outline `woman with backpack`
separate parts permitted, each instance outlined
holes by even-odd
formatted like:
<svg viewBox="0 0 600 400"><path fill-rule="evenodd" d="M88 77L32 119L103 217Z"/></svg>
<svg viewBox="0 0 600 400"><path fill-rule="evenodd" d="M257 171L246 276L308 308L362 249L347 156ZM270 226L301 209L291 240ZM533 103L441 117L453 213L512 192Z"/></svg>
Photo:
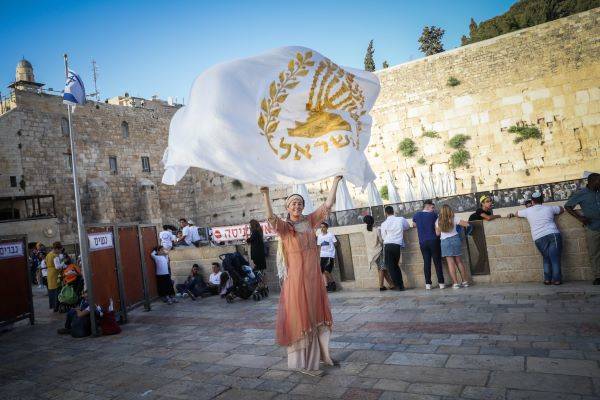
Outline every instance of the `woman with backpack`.
<svg viewBox="0 0 600 400"><path fill-rule="evenodd" d="M457 229L459 225L466 228L469 227L469 223L456 216L451 207L445 204L441 208L439 216L435 223L436 234L441 238L441 251L442 257L445 257L448 265L449 272L454 283L452 289L457 289L463 287L468 287L469 283L466 268L461 258L462 250L462 244L461 237ZM462 285L457 277L456 270L458 266L462 280Z"/></svg>

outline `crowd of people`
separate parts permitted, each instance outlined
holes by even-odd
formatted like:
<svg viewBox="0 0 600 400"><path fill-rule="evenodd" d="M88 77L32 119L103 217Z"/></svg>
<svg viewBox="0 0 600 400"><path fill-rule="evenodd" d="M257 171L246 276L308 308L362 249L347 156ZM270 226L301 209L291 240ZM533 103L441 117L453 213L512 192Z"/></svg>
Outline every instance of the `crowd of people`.
<svg viewBox="0 0 600 400"><path fill-rule="evenodd" d="M366 225L365 238L369 263L378 269L380 290L387 290L383 283L386 278L391 290L405 290L400 265L402 251L405 246L404 231L412 227L416 227L424 265L425 289L432 290L431 268L432 260L435 267L439 289L446 288L441 260L445 257L454 289L470 287L470 274L462 259L462 242L472 229L471 221L492 221L502 216L494 214L492 198L484 194L480 199L480 205L474 213L469 216L468 221L458 217L449 205L443 204L438 213L432 200L424 201L422 210L414 214L412 223L403 217L394 215L393 206L385 206L386 219L379 228L373 228L373 216L366 215L363 220ZM589 256L594 275L593 285L600 285L600 174L593 173L588 176L586 188L572 194L563 207L544 205L544 193L537 191L530 194L530 198L525 201L525 208L507 215L508 218L518 217L527 219L531 230L531 236L543 260L543 283L547 285L561 285L563 280L561 268L562 236L554 218L566 210L585 226ZM580 210L574 210L579 204Z"/></svg>

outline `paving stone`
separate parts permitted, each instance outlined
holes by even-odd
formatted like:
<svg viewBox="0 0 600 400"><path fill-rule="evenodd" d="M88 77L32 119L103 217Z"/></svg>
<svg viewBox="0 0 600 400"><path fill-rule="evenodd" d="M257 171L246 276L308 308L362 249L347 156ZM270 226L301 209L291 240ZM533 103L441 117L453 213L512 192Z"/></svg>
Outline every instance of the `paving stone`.
<svg viewBox="0 0 600 400"><path fill-rule="evenodd" d="M460 346L444 345L440 345L436 351L436 353L449 354L478 354L480 350L480 347L470 346Z"/></svg>
<svg viewBox="0 0 600 400"><path fill-rule="evenodd" d="M289 394L295 394L311 396L321 398L339 398L346 392L347 388L345 387L337 387L328 385L324 385L316 384L316 385L301 383L296 386Z"/></svg>
<svg viewBox="0 0 600 400"><path fill-rule="evenodd" d="M524 357L510 356L480 355L451 355L446 364L447 368L485 369L490 370L519 371L524 370L525 361Z"/></svg>
<svg viewBox="0 0 600 400"><path fill-rule="evenodd" d="M395 352L390 355L390 357L385 360L385 364L406 365L426 366L437 367L441 367L445 364L448 357L447 355L435 354L425 354L402 352Z"/></svg>
<svg viewBox="0 0 600 400"><path fill-rule="evenodd" d="M281 361L281 359L277 357L263 356L243 354L233 354L219 361L219 364L237 366L241 367L260 368L268 368L277 363Z"/></svg>
<svg viewBox="0 0 600 400"><path fill-rule="evenodd" d="M504 388L528 390L535 388L541 391L580 394L589 395L593 394L591 378L586 377L524 372L494 371L491 375L490 380L487 386Z"/></svg>
<svg viewBox="0 0 600 400"><path fill-rule="evenodd" d="M387 365L370 364L365 370L361 372L360 376L385 378L390 379L398 379L411 382L422 382L441 383L460 384L477 386L481 386L485 385L488 375L488 371L471 370L463 369L450 369L431 367Z"/></svg>
<svg viewBox="0 0 600 400"><path fill-rule="evenodd" d="M580 359L585 359L584 354L582 351L578 350L550 350L549 355L550 358L559 358Z"/></svg>
<svg viewBox="0 0 600 400"><path fill-rule="evenodd" d="M382 395L378 398L381 400L440 400L442 397L438 396L419 394L408 393L389 391L387 391L382 393Z"/></svg>
<svg viewBox="0 0 600 400"><path fill-rule="evenodd" d="M413 383L408 387L406 391L412 393L427 394L445 396L459 396L462 390L462 386L458 385L446 384L424 383Z"/></svg>
<svg viewBox="0 0 600 400"><path fill-rule="evenodd" d="M271 391L269 392L287 393L293 389L297 384L297 383L289 381L281 380L264 379L262 383L261 383L255 388L259 390Z"/></svg>
<svg viewBox="0 0 600 400"><path fill-rule="evenodd" d="M389 352L369 350L357 350L353 352L348 356L344 361L353 362L378 363L382 363L385 359L389 357L391 353Z"/></svg>
<svg viewBox="0 0 600 400"><path fill-rule="evenodd" d="M572 394L558 393L553 393L536 391L524 390L512 390L508 390L507 400L580 400L581 396Z"/></svg>
<svg viewBox="0 0 600 400"><path fill-rule="evenodd" d="M600 369L596 361L588 360L578 360L568 359L550 358L528 357L527 360L527 371L546 373L594 377L600 377Z"/></svg>
<svg viewBox="0 0 600 400"><path fill-rule="evenodd" d="M392 379L379 379L372 388L388 391L399 391L404 392L408 387L411 383L403 381Z"/></svg>
<svg viewBox="0 0 600 400"><path fill-rule="evenodd" d="M506 400L506 389L502 388L496 388L480 387L468 386L463 389L461 396L462 398L482 400Z"/></svg>
<svg viewBox="0 0 600 400"><path fill-rule="evenodd" d="M238 389L232 388L220 394L215 400L267 400L271 399L278 394L274 392L262 391L258 390Z"/></svg>
<svg viewBox="0 0 600 400"><path fill-rule="evenodd" d="M354 388L350 388L343 394L342 399L345 400L375 400L379 399L382 393L382 390L368 389Z"/></svg>

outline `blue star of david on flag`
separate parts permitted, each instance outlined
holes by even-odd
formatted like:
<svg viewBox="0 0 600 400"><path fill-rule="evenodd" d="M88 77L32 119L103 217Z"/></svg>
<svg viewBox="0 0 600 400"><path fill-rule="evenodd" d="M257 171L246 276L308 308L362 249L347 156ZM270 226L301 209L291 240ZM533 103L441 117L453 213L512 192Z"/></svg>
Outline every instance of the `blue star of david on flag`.
<svg viewBox="0 0 600 400"><path fill-rule="evenodd" d="M78 74L71 70L68 70L68 77L66 81L63 97L63 103L73 106L79 105L83 105L86 101L84 84Z"/></svg>

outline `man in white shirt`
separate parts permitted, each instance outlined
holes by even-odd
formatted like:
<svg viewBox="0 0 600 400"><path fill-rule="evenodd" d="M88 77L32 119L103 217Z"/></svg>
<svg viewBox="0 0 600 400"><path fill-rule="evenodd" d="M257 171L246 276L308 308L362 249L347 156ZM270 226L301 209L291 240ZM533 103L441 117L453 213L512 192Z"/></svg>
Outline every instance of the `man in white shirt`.
<svg viewBox="0 0 600 400"><path fill-rule="evenodd" d="M174 243L177 239L177 238L172 232L167 225L163 225L163 229L164 230L159 233L159 238L161 242L161 244L165 249L166 250L171 250L173 246L173 241Z"/></svg>
<svg viewBox="0 0 600 400"><path fill-rule="evenodd" d="M560 232L555 222L554 217L564 212L563 207L542 205L543 201L543 196L538 190L532 194L532 206L517 212L517 217L527 218L530 225L532 238L534 241L543 258L544 280L544 284L549 285L551 284L558 285L562 284L561 265L562 241Z"/></svg>
<svg viewBox="0 0 600 400"><path fill-rule="evenodd" d="M182 229L182 237L177 244L188 246L195 245L193 246L199 247L200 243L200 237L198 231L196 227L190 225L186 219L181 218L179 222Z"/></svg>
<svg viewBox="0 0 600 400"><path fill-rule="evenodd" d="M326 280L326 287L328 292L336 291L336 284L331 274L334 264L336 253L335 244L337 241L336 237L332 233L328 232L328 225L325 221L321 223L320 231L317 237L317 245L320 246L320 259L321 271Z"/></svg>
<svg viewBox="0 0 600 400"><path fill-rule="evenodd" d="M221 282L221 276L222 272L220 271L220 267L219 263L214 262L213 264L212 262L212 272L209 277L209 280L207 285L210 291L213 295L219 294L220 290Z"/></svg>
<svg viewBox="0 0 600 400"><path fill-rule="evenodd" d="M384 253L385 265L395 285L394 290L404 291L403 279L399 265L402 247L405 247L403 235L404 231L410 228L410 224L405 218L394 216L394 210L392 206L385 206L386 219L382 224L380 230L384 245Z"/></svg>

